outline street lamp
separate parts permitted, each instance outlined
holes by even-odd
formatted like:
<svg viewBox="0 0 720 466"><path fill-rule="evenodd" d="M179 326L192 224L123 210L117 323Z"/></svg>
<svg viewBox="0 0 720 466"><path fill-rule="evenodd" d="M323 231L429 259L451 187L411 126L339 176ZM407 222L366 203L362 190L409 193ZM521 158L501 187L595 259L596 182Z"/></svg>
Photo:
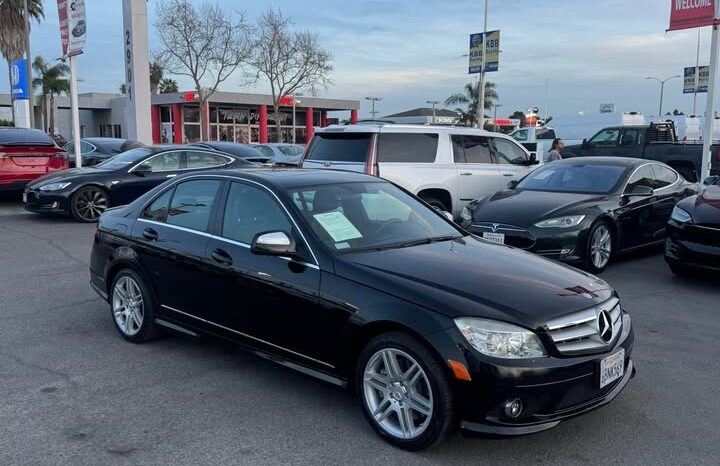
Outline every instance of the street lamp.
<svg viewBox="0 0 720 466"><path fill-rule="evenodd" d="M669 77L665 79L664 80L656 77L646 77L645 79L658 81L661 85L660 92L660 103L658 116L662 116L662 107L664 90L664 86L666 82L672 79L682 77L679 75L675 75Z"/></svg>
<svg viewBox="0 0 720 466"><path fill-rule="evenodd" d="M436 100L429 100L425 102L428 104L432 104L432 123L434 126L436 119L436 105L440 104L440 101Z"/></svg>
<svg viewBox="0 0 720 466"><path fill-rule="evenodd" d="M382 101L382 97L365 97L365 100L372 101L372 110L371 113L373 121L375 118L377 113L380 113L375 110L375 102Z"/></svg>
<svg viewBox="0 0 720 466"><path fill-rule="evenodd" d="M292 143L296 145L296 104L299 103L296 99L296 97L301 97L305 94L298 92L294 92L292 96Z"/></svg>
<svg viewBox="0 0 720 466"><path fill-rule="evenodd" d="M494 126L498 126L494 123L497 121L497 108L502 106L502 104L493 104L494 110L494 120L493 122Z"/></svg>

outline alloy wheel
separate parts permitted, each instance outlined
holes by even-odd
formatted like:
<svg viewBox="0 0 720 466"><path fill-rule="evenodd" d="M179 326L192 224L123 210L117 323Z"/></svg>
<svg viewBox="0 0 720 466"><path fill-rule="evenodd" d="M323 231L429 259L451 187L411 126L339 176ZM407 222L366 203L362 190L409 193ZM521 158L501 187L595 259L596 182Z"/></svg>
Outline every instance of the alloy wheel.
<svg viewBox="0 0 720 466"><path fill-rule="evenodd" d="M367 363L363 376L364 397L373 420L386 432L395 438L407 440L417 438L427 429L433 414L433 399L431 385L425 372L418 362L410 355L400 350L392 348L385 348L376 352Z"/></svg>
<svg viewBox="0 0 720 466"><path fill-rule="evenodd" d="M75 210L82 220L89 221L97 220L104 211L107 210L109 202L105 193L101 189L87 188L80 191L76 196L74 201L75 205Z"/></svg>
<svg viewBox="0 0 720 466"><path fill-rule="evenodd" d="M593 264L596 268L601 269L605 267L609 261L611 255L612 239L609 229L604 225L600 225L594 232L591 241L591 249L590 251Z"/></svg>
<svg viewBox="0 0 720 466"><path fill-rule="evenodd" d="M112 296L112 308L115 320L118 326L123 333L128 336L136 335L140 330L142 326L144 317L144 308L143 297L139 286L133 278L129 276L122 276L115 284Z"/></svg>

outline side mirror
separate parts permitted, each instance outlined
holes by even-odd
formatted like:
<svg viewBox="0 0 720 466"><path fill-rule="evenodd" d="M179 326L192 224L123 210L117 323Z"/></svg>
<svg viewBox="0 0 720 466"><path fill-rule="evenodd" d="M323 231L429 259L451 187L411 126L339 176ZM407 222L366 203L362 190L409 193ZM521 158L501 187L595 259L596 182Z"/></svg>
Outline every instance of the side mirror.
<svg viewBox="0 0 720 466"><path fill-rule="evenodd" d="M453 216L450 212L442 210L443 211L440 211L441 214L450 221L452 222L454 221L454 217Z"/></svg>
<svg viewBox="0 0 720 466"><path fill-rule="evenodd" d="M507 187L509 190L513 190L516 189L516 188L519 183L519 181L517 180L512 180L508 182Z"/></svg>
<svg viewBox="0 0 720 466"><path fill-rule="evenodd" d="M280 231L258 233L253 240L251 246L251 251L256 254L267 255L291 255L296 253L296 248L295 241L284 232Z"/></svg>
<svg viewBox="0 0 720 466"><path fill-rule="evenodd" d="M654 195L654 190L647 186L636 186L630 191L625 191L625 196L650 197Z"/></svg>
<svg viewBox="0 0 720 466"><path fill-rule="evenodd" d="M534 152L532 153L531 153L529 158L527 162L527 165L535 165L539 164L539 162L537 158L537 154Z"/></svg>
<svg viewBox="0 0 720 466"><path fill-rule="evenodd" d="M590 148L590 144L588 140L587 139L583 139L582 144L582 148L585 149L586 149Z"/></svg>
<svg viewBox="0 0 720 466"><path fill-rule="evenodd" d="M702 184L707 186L715 184L720 178L720 176L715 175L707 177L703 180Z"/></svg>
<svg viewBox="0 0 720 466"><path fill-rule="evenodd" d="M141 164L134 169L133 168L132 173L138 176L145 176L151 173L152 173L152 166L148 164Z"/></svg>

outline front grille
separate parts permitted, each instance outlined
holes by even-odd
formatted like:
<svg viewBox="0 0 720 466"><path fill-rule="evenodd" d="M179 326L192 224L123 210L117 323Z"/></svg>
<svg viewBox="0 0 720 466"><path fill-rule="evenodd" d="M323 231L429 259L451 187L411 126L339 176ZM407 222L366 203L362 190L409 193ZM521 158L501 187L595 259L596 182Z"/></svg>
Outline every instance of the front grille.
<svg viewBox="0 0 720 466"><path fill-rule="evenodd" d="M720 225L689 225L685 227L684 239L696 243L712 246L720 245Z"/></svg>
<svg viewBox="0 0 720 466"><path fill-rule="evenodd" d="M562 354L574 354L608 349L622 332L622 311L618 298L612 298L604 303L591 308L548 321L545 326L558 351ZM612 325L612 333L610 338L607 342L602 339L599 332L599 317L602 311L608 311Z"/></svg>
<svg viewBox="0 0 720 466"><path fill-rule="evenodd" d="M473 223L470 228L472 232L477 234L482 237L484 233L501 233L505 235L505 244L519 248L526 249L532 248L535 244L536 240L534 236L531 232L524 228L508 224L485 222Z"/></svg>
<svg viewBox="0 0 720 466"><path fill-rule="evenodd" d="M553 408L557 411L558 410L568 409L607 395L623 379L621 378L611 383L600 389L596 380L592 377L585 377L568 386L567 389L561 398L557 400Z"/></svg>

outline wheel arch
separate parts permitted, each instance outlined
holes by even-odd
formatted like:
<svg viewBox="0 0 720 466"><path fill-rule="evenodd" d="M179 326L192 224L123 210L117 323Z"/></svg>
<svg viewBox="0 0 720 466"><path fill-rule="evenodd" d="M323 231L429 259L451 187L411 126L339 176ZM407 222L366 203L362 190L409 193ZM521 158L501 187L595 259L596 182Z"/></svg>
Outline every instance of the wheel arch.
<svg viewBox="0 0 720 466"><path fill-rule="evenodd" d="M153 283L140 265L130 257L117 259L108 264L105 273L105 287L109 297L111 296L111 287L115 279L119 272L125 269L131 270L139 275L143 280L147 288L150 290L154 304L159 305L156 298L157 294L154 288Z"/></svg>
<svg viewBox="0 0 720 466"><path fill-rule="evenodd" d="M422 189L418 191L417 196L422 199L425 200L426 197L433 197L444 203L450 213L453 211L454 207L451 193L447 189L443 188L432 187L428 187Z"/></svg>

